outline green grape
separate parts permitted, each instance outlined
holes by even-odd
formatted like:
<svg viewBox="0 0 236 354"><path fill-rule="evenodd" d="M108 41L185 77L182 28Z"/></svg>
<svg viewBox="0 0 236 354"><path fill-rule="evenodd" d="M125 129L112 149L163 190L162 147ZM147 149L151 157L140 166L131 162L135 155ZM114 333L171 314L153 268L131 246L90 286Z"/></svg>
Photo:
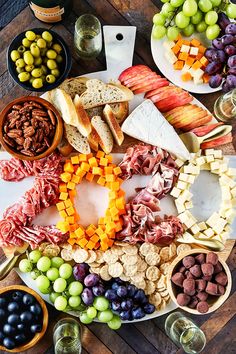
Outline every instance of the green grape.
<svg viewBox="0 0 236 354"><path fill-rule="evenodd" d="M62 296L58 296L55 300L54 305L56 309L60 311L64 311L66 309L67 305L67 300L66 298Z"/></svg>
<svg viewBox="0 0 236 354"><path fill-rule="evenodd" d="M78 281L75 281L71 282L68 288L69 294L73 296L76 296L81 294L83 290L83 284Z"/></svg>
<svg viewBox="0 0 236 354"><path fill-rule="evenodd" d="M50 261L49 257L44 256L40 258L37 262L37 266L38 270L43 271L41 272L46 272L51 266L51 259Z"/></svg>
<svg viewBox="0 0 236 354"><path fill-rule="evenodd" d="M78 307L81 303L81 298L78 296L72 296L68 298L70 299L68 301L69 307L70 305L73 309L74 308Z"/></svg>
<svg viewBox="0 0 236 354"><path fill-rule="evenodd" d="M60 268L60 267L64 262L64 260L60 257L55 256L57 257L52 257L51 262L51 266L54 268Z"/></svg>
<svg viewBox="0 0 236 354"><path fill-rule="evenodd" d="M113 315L113 318L107 323L109 327L110 328L114 330L116 330L120 328L121 326L121 321L118 315Z"/></svg>
<svg viewBox="0 0 236 354"><path fill-rule="evenodd" d="M175 20L175 22L178 28L182 29L188 26L190 21L190 18L184 15L183 11L181 11L176 15Z"/></svg>
<svg viewBox="0 0 236 354"><path fill-rule="evenodd" d="M217 7L221 4L222 0L210 0L212 4L213 7Z"/></svg>
<svg viewBox="0 0 236 354"><path fill-rule="evenodd" d="M196 14L198 9L198 6L195 0L186 0L183 5L182 12L183 10L184 15L186 15L186 16L190 17Z"/></svg>
<svg viewBox="0 0 236 354"><path fill-rule="evenodd" d="M39 275L41 276L37 277L36 282L37 286L40 290L41 292L41 289L48 289L50 285L50 282L48 278L44 275Z"/></svg>
<svg viewBox="0 0 236 354"><path fill-rule="evenodd" d="M87 308L87 313L88 317L94 319L97 315L97 309L96 311L95 307L92 306Z"/></svg>
<svg viewBox="0 0 236 354"><path fill-rule="evenodd" d="M212 25L216 24L218 19L218 15L216 11L208 11L210 12L206 13L205 17L205 21L207 25Z"/></svg>
<svg viewBox="0 0 236 354"><path fill-rule="evenodd" d="M41 275L40 271L36 269L32 270L30 274L32 279L35 280L37 279L39 275Z"/></svg>
<svg viewBox="0 0 236 354"><path fill-rule="evenodd" d="M194 25L190 23L188 26L183 29L183 34L188 37L190 36L194 33L195 29Z"/></svg>
<svg viewBox="0 0 236 354"><path fill-rule="evenodd" d="M196 24L195 25L201 22L203 17L203 13L199 10L198 10L195 15L192 16L191 19L192 24Z"/></svg>
<svg viewBox="0 0 236 354"><path fill-rule="evenodd" d="M178 37L179 33L179 29L176 27L169 27L167 30L167 36L169 40L174 40Z"/></svg>
<svg viewBox="0 0 236 354"><path fill-rule="evenodd" d="M60 293L52 292L51 292L49 297L51 302L54 303L57 297L61 296L61 294Z"/></svg>
<svg viewBox="0 0 236 354"><path fill-rule="evenodd" d="M12 61L16 62L16 60L20 58L20 54L17 50L13 50L10 55L12 60Z"/></svg>
<svg viewBox="0 0 236 354"><path fill-rule="evenodd" d="M197 32L201 33L206 31L207 27L207 23L206 25L205 21L201 21L200 23L196 25L196 28Z"/></svg>
<svg viewBox="0 0 236 354"><path fill-rule="evenodd" d="M174 10L175 10L173 6L172 7L170 3L165 3L162 7L161 13L168 18L172 17L174 14Z"/></svg>
<svg viewBox="0 0 236 354"><path fill-rule="evenodd" d="M84 312L80 314L79 318L81 322L81 323L85 324L89 324L93 322L93 319L89 317L88 316L86 312Z"/></svg>
<svg viewBox="0 0 236 354"><path fill-rule="evenodd" d="M97 317L100 322L106 323L112 320L113 316L113 312L111 310L107 309L107 310L99 312L98 313Z"/></svg>
<svg viewBox="0 0 236 354"><path fill-rule="evenodd" d="M166 20L165 16L163 15L164 14L158 13L154 15L153 19L153 23L156 25L164 25Z"/></svg>
<svg viewBox="0 0 236 354"><path fill-rule="evenodd" d="M36 250L31 251L29 254L29 259L33 264L34 262L34 264L38 262L38 261L41 257L41 251L36 249Z"/></svg>
<svg viewBox="0 0 236 354"><path fill-rule="evenodd" d="M229 18L234 19L236 18L236 5L231 3L228 5L227 5L226 9L226 13Z"/></svg>
<svg viewBox="0 0 236 354"><path fill-rule="evenodd" d="M199 0L198 5L199 9L203 12L209 12L212 8L212 4L210 0Z"/></svg>
<svg viewBox="0 0 236 354"><path fill-rule="evenodd" d="M156 25L155 25L152 31L152 35L154 39L160 39L164 37L166 33L166 28L164 26Z"/></svg>
<svg viewBox="0 0 236 354"><path fill-rule="evenodd" d="M214 25L208 26L208 28L206 30L206 37L210 40L216 39L219 35L220 31L220 29L219 25L215 24Z"/></svg>
<svg viewBox="0 0 236 354"><path fill-rule="evenodd" d="M171 0L170 3L173 7L177 7L181 6L184 2L186 0Z"/></svg>
<svg viewBox="0 0 236 354"><path fill-rule="evenodd" d="M26 273L31 272L33 268L32 264L31 264L30 260L26 259L22 259L19 264L19 268L21 272Z"/></svg>
<svg viewBox="0 0 236 354"><path fill-rule="evenodd" d="M50 294L51 292L51 287L46 288L46 289L42 287L38 287L39 291L44 294Z"/></svg>
<svg viewBox="0 0 236 354"><path fill-rule="evenodd" d="M59 278L59 272L57 268L51 268L47 271L46 275L50 281L54 281Z"/></svg>
<svg viewBox="0 0 236 354"><path fill-rule="evenodd" d="M65 279L61 278L57 278L59 279L56 279L53 285L53 287L54 291L58 293L62 293L66 288L67 287L67 283Z"/></svg>
<svg viewBox="0 0 236 354"><path fill-rule="evenodd" d="M59 273L61 278L68 279L71 277L72 273L73 270L71 265L67 263L63 264L62 264L59 269Z"/></svg>
<svg viewBox="0 0 236 354"><path fill-rule="evenodd" d="M161 0L162 3L165 3L171 1L169 0Z"/></svg>
<svg viewBox="0 0 236 354"><path fill-rule="evenodd" d="M109 306L109 302L105 297L101 296L97 296L94 300L93 305L98 311L103 311L107 310Z"/></svg>

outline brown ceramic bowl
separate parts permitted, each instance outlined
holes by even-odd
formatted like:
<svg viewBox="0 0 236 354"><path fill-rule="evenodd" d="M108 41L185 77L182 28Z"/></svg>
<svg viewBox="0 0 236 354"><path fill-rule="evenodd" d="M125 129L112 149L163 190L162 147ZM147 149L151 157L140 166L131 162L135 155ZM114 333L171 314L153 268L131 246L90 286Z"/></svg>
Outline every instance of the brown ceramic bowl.
<svg viewBox="0 0 236 354"><path fill-rule="evenodd" d="M177 306L188 312L192 314L199 315L205 315L206 313L201 313L196 310L198 309L192 309L187 306L180 306L178 303L176 298L179 292L178 288L171 280L172 276L176 271L182 261L183 258L190 255L194 255L195 256L201 253L205 253L206 254L210 252L210 251L203 249L193 249L181 253L176 259L172 262L168 272L167 279L167 287L171 298ZM219 263L220 262L228 278L228 282L225 288L226 289L224 295L214 297L210 296L207 300L209 307L208 314L216 310L225 302L229 295L231 290L232 284L232 280L231 273L227 265L220 257L218 252L219 259Z"/></svg>
<svg viewBox="0 0 236 354"><path fill-rule="evenodd" d="M5 294L10 291L20 290L22 291L30 294L37 300L41 307L43 312L43 325L42 330L40 333L36 333L34 337L27 343L11 350L7 349L3 346L0 345L0 351L4 351L12 353L19 353L27 350L31 348L36 345L36 344L44 335L46 331L48 324L48 311L44 301L35 291L25 286L19 285L11 285L13 286L8 286L1 289L0 290L0 295Z"/></svg>
<svg viewBox="0 0 236 354"><path fill-rule="evenodd" d="M12 101L4 108L0 114L0 141L4 149L14 157L22 160L26 160L30 161L34 160L41 159L51 154L57 147L61 140L63 133L63 124L61 116L57 110L52 104L45 100L39 97L31 96L25 96L16 99ZM56 128L53 140L50 147L46 150L38 155L34 156L27 156L17 151L17 150L5 143L3 139L3 132L4 124L8 114L11 110L14 105L19 104L26 102L31 102L29 101L33 101L40 104L46 108L53 111L56 118Z"/></svg>

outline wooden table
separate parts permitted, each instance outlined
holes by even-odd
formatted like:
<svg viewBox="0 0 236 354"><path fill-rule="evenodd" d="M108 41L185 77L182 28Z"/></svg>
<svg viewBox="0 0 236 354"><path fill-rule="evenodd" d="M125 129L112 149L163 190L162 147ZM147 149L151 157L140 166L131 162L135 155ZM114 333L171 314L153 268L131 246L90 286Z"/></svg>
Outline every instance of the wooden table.
<svg viewBox="0 0 236 354"><path fill-rule="evenodd" d="M18 33L31 28L38 27L51 28L60 34L66 41L73 52L73 38L74 24L77 17L84 13L92 13L99 17L102 24L126 25L137 25L137 34L134 59L134 64L145 63L154 70L158 71L152 59L150 48L150 36L153 15L157 12L161 5L160 1L154 0L102 0L98 1L92 0L74 0L73 10L67 19L62 24L50 25L41 23L33 16L28 7L21 9L20 4L25 7L25 1L1 1L0 4L7 3L13 7L16 3L21 11L0 32L0 52L1 56L0 67L0 110L14 98L31 94L14 83L8 72L5 58L8 45ZM124 325L117 331L111 331L106 325L94 323L88 326L83 326L83 334L82 338L83 348L83 354L132 354L136 353L143 354L165 354L184 353L165 335L164 326L166 315L156 319L141 323ZM203 354L236 353L236 338L235 334L236 318L236 248L234 248L228 260L233 276L233 286L231 294L227 301L213 314L201 316L191 316L206 334L207 344ZM64 314L58 312L52 307L48 305L50 322L45 336L35 347L24 353L31 354L53 354L52 335L53 326ZM103 52L97 60L86 62L82 61L76 62L73 54L73 64L70 76L80 75L105 69L106 64ZM211 112L215 101L219 93L208 95L195 95ZM22 284L21 280L13 270L6 279L0 282L0 287L15 284ZM234 146L230 143L222 148L226 154L235 154L236 138L236 128L233 128Z"/></svg>

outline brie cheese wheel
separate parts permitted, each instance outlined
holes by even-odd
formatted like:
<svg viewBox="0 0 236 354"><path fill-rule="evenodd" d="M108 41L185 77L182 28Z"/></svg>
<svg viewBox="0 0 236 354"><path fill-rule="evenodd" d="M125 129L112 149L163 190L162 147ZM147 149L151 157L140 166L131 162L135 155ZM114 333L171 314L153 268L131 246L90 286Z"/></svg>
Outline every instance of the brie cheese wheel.
<svg viewBox="0 0 236 354"><path fill-rule="evenodd" d="M152 101L147 99L141 104L129 115L125 121L122 126L122 131L128 135L144 142L152 145L157 146L182 159L183 160L190 160L190 155L188 150L172 126L168 122L155 106Z"/></svg>

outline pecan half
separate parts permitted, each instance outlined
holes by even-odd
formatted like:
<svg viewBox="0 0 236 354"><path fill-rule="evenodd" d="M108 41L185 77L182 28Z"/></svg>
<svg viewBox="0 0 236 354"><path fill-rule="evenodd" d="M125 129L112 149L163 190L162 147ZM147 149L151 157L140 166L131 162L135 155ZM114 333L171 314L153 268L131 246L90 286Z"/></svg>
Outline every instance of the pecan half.
<svg viewBox="0 0 236 354"><path fill-rule="evenodd" d="M44 111L39 109L33 109L32 112L32 116L35 117L35 116L46 117L48 116L47 112Z"/></svg>
<svg viewBox="0 0 236 354"><path fill-rule="evenodd" d="M47 110L47 112L53 126L57 125L56 124L56 119L54 114L51 110Z"/></svg>
<svg viewBox="0 0 236 354"><path fill-rule="evenodd" d="M3 140L4 140L6 144L10 145L11 147L15 147L15 143L14 140L13 140L10 138L5 134L3 136Z"/></svg>
<svg viewBox="0 0 236 354"><path fill-rule="evenodd" d="M24 136L25 138L33 136L35 132L35 129L31 126L30 126L24 129Z"/></svg>
<svg viewBox="0 0 236 354"><path fill-rule="evenodd" d="M21 149L21 153L28 156L34 156L34 153L29 150L27 150L23 149L22 151Z"/></svg>
<svg viewBox="0 0 236 354"><path fill-rule="evenodd" d="M14 139L18 137L22 136L22 130L18 129L13 129L9 130L7 134L8 136L9 137Z"/></svg>

